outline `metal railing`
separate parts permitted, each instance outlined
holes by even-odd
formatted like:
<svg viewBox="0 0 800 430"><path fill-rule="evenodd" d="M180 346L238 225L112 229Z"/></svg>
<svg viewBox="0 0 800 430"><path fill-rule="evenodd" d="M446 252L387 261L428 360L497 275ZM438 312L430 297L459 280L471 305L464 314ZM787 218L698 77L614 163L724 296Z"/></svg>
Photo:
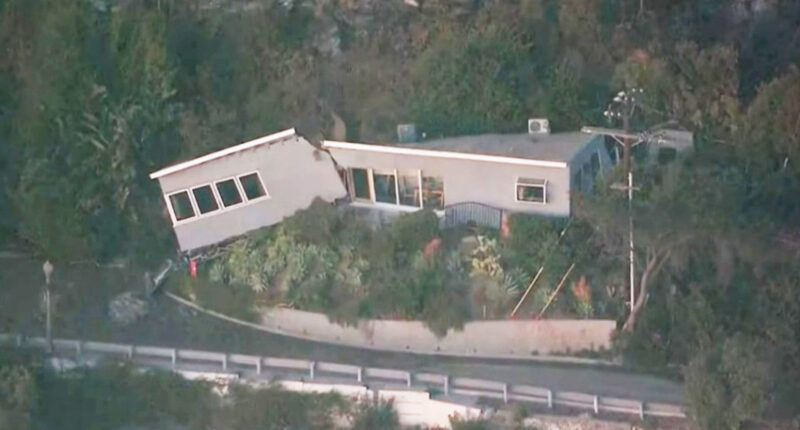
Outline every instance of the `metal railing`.
<svg viewBox="0 0 800 430"><path fill-rule="evenodd" d="M216 367L227 373L246 373L256 377L265 375L280 376L284 380L304 380L323 381L327 378L344 379L349 383L360 384L380 382L410 387L417 387L449 395L499 399L506 403L513 401L545 405L549 408L561 407L590 411L595 414L606 412L635 415L642 419L648 417L687 418L682 406L676 405L615 398L583 393L554 391L547 388L525 385L431 373L416 373L404 370L369 367L330 362L301 359L270 357L172 348L63 339L53 339L54 352L74 354L78 361L93 354L131 361L146 365L154 365L153 360L178 371L181 365L202 365ZM14 334L0 334L0 344L22 347L48 348L47 339L40 337L25 337Z"/></svg>
<svg viewBox="0 0 800 430"><path fill-rule="evenodd" d="M478 226L488 227L498 229L501 227L503 210L482 203L474 202L464 202L451 205L445 207L444 211L445 213L442 227L449 228L467 224L474 224Z"/></svg>

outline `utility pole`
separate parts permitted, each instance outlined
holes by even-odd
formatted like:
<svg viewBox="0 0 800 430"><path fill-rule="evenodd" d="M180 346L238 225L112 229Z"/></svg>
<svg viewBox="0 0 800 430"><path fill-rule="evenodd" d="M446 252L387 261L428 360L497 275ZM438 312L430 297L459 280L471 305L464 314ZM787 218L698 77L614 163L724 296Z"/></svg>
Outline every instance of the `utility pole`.
<svg viewBox="0 0 800 430"><path fill-rule="evenodd" d="M633 88L618 93L604 113L604 115L610 122L616 118L622 120L623 130L612 129L599 127L583 127L581 131L588 134L600 135L612 137L623 149L623 166L627 183L623 184L619 183L612 184L610 188L627 192L628 208L628 253L630 300L630 309L632 313L635 306L635 261L634 228L632 205L634 191L639 190L634 185L632 169L632 150L639 144L645 142L656 144L671 144L680 147L692 146L692 139L690 133L669 130L664 127L676 122L672 121L652 127L645 131L637 133L632 132L631 119L640 103L640 98L643 93L642 88Z"/></svg>
<svg viewBox="0 0 800 430"><path fill-rule="evenodd" d="M628 186L617 188L627 191L628 203L628 252L629 274L630 308L632 313L635 302L635 260L633 214L632 209L633 194L632 153L633 146L641 142L633 143L631 132L631 119L637 108L638 98L644 91L640 88L633 88L618 93L603 114L611 122L615 117L622 119L624 133L622 137L623 155L623 166Z"/></svg>

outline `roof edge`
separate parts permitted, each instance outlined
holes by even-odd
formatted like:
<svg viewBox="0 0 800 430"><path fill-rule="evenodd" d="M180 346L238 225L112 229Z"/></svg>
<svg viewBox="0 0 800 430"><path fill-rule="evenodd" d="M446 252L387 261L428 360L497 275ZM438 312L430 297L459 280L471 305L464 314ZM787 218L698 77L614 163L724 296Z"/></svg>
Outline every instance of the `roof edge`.
<svg viewBox="0 0 800 430"><path fill-rule="evenodd" d="M161 177L173 174L204 163L217 159L245 150L257 147L263 144L272 142L297 135L294 127L279 132L264 136L239 144L214 152L183 162L163 168L154 172L149 175L150 179L157 179Z"/></svg>
<svg viewBox="0 0 800 430"><path fill-rule="evenodd" d="M440 158L446 158L512 164L524 165L540 167L565 168L568 166L568 162L539 160L523 158L483 154L415 148L380 144L370 144L323 140L322 144L323 148L343 149L390 153L392 154L426 156Z"/></svg>

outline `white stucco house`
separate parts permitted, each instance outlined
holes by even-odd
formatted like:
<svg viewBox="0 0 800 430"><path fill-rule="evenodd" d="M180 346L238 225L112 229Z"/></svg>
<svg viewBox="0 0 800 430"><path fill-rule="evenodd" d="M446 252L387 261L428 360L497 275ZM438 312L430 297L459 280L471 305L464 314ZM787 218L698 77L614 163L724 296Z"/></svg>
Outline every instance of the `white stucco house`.
<svg viewBox="0 0 800 430"><path fill-rule="evenodd" d="M571 192L590 190L596 176L611 167L611 162L602 137L578 132L559 133L488 134L475 136L454 137L407 144L388 144L324 141L322 147L330 153L344 174L351 205L388 211L414 211L424 207L441 211L450 206L468 203L477 203L510 212L520 212L552 216L569 216L571 212Z"/></svg>
<svg viewBox="0 0 800 430"><path fill-rule="evenodd" d="M588 191L597 176L612 166L603 137L577 132L561 133L537 132L456 137L401 144L323 141L321 148L315 147L291 128L153 172L150 177L158 180L181 251L189 251L217 243L259 228L275 224L299 210L308 207L316 197L331 203L344 198L350 206L388 217L429 207L445 219L457 218L455 222L472 221L500 227L502 215L520 212L548 216L565 217L571 214L571 194L576 191Z"/></svg>

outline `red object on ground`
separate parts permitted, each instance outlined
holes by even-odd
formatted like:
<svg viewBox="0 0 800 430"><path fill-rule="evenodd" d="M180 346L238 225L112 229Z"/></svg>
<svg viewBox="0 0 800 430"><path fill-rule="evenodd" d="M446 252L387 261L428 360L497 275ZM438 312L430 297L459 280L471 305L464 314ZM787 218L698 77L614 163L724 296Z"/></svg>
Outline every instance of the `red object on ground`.
<svg viewBox="0 0 800 430"><path fill-rule="evenodd" d="M439 238L434 238L428 242L425 246L423 250L423 255L427 258L431 257L434 254L439 250L442 244L442 240Z"/></svg>
<svg viewBox="0 0 800 430"><path fill-rule="evenodd" d="M189 262L189 271L190 277L195 278L197 277L197 261L193 259L192 258Z"/></svg>

